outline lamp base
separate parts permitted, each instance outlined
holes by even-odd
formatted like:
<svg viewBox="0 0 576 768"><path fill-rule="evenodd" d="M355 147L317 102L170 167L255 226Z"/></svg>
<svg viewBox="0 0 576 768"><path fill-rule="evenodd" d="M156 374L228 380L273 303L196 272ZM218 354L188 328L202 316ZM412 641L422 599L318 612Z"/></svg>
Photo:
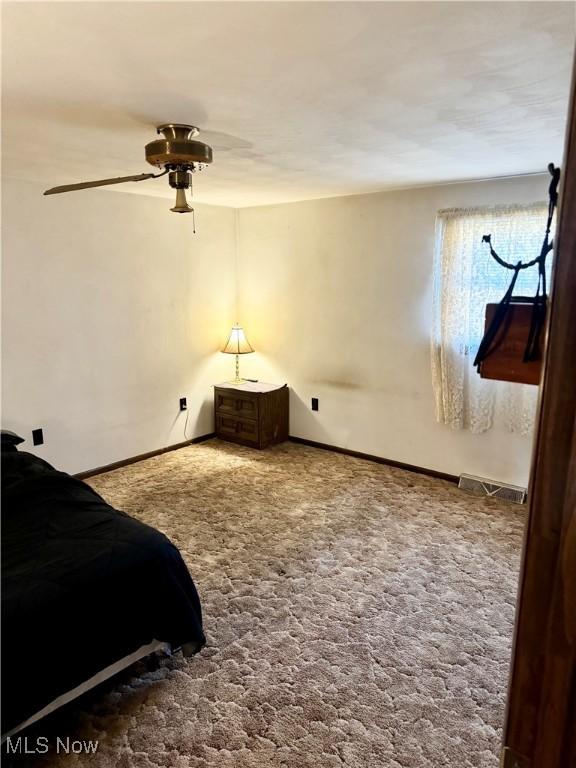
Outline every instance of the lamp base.
<svg viewBox="0 0 576 768"><path fill-rule="evenodd" d="M235 384L241 384L246 383L246 380L240 377L239 362L239 354L235 354L235 378L226 383Z"/></svg>

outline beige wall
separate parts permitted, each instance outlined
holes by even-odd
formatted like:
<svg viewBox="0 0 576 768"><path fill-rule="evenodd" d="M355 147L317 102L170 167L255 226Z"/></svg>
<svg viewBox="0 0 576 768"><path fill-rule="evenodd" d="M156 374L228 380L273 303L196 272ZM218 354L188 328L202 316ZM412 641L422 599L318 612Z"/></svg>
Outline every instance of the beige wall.
<svg viewBox="0 0 576 768"><path fill-rule="evenodd" d="M434 218L438 208L545 199L547 178L533 177L305 202L240 210L197 205L198 235L192 235L190 218L169 213L170 200L99 190L43 199L37 184L5 179L3 186L3 398L2 426L22 433L28 448L69 472L81 471L184 440L184 416L177 411L180 396L189 397L188 438L213 430L211 384L230 377L234 360L217 352L237 315L258 352L241 360L244 375L291 384L291 434L451 473L468 472L523 485L527 481L531 439L494 430L483 435L451 430L435 422L430 372L429 345ZM235 217L239 218L239 313L235 311ZM30 434L34 427L44 427L46 445L31 449ZM321 400L318 414L309 409L313 395Z"/></svg>
<svg viewBox="0 0 576 768"><path fill-rule="evenodd" d="M28 440L23 446L69 472L81 471L183 441L185 415L178 412L179 397L187 396L189 405L188 438L213 430L211 385L229 375L230 359L217 351L234 319L235 213L231 209L197 205L197 234L193 236L191 217L170 213L170 200L95 189L43 199L41 186L7 179L3 183L2 263L3 277L2 357L3 367L2 427L20 432ZM31 429L43 426L46 445L32 449Z"/></svg>
<svg viewBox="0 0 576 768"><path fill-rule="evenodd" d="M544 176L462 184L246 209L240 211L240 318L257 353L243 359L243 373L258 378L287 381L291 387L291 434L449 473L466 472L523 485L527 483L532 439L495 430L477 435L436 424L431 383L429 346L435 213L439 208L540 200L546 198L548 179ZM310 397L319 397L320 412L311 412Z"/></svg>

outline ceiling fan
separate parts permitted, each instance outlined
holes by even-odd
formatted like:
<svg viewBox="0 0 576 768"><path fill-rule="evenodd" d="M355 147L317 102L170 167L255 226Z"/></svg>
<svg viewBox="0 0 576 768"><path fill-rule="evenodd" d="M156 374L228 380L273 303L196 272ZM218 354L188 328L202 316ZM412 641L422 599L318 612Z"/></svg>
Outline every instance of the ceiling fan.
<svg viewBox="0 0 576 768"><path fill-rule="evenodd" d="M185 190L192 187L192 173L198 170L202 170L205 165L212 163L213 157L212 148L206 144L193 139L199 134L199 129L191 125L174 123L157 126L157 134L163 133L164 138L155 140L145 145L146 161L152 165L163 169L160 174L146 173L54 187L45 191L43 195L48 195L127 182L136 182L163 176L167 174L170 186L176 190L176 202L171 211L181 213L193 212L193 208L188 205Z"/></svg>

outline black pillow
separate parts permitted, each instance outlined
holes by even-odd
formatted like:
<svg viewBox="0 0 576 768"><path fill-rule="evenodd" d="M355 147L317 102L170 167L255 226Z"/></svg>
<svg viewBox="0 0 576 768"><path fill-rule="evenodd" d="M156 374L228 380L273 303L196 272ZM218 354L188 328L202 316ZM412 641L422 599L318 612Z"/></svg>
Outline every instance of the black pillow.
<svg viewBox="0 0 576 768"><path fill-rule="evenodd" d="M3 450L7 448L13 448L23 442L24 442L24 438L11 431L7 430L1 430L0 434L1 442L1 447Z"/></svg>

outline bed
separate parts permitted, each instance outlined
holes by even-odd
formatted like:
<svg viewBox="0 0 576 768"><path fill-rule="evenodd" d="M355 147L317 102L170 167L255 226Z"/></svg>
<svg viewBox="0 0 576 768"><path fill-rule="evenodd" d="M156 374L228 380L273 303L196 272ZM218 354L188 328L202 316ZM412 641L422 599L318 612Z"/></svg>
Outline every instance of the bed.
<svg viewBox="0 0 576 768"><path fill-rule="evenodd" d="M177 548L160 532L111 507L87 484L55 469L44 460L20 450L2 438L2 736L6 738L144 656L159 650L168 652L183 648L189 655L199 650L205 642L199 598L190 574Z"/></svg>

